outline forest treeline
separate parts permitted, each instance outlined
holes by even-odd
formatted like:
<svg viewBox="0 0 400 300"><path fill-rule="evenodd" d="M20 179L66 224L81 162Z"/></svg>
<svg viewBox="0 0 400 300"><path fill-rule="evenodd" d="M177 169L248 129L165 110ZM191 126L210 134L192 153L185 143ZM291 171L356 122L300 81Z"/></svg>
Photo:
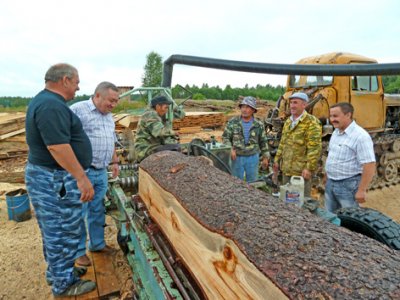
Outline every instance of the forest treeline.
<svg viewBox="0 0 400 300"><path fill-rule="evenodd" d="M250 87L246 85L242 88L235 88L228 85L224 88L220 88L219 86L208 86L208 84L204 84L200 87L194 85L190 86L188 85L184 86L184 90L181 86L177 85L172 88L172 94L174 98L180 99L188 97L189 93L185 89L192 93L192 99L197 100L209 99L226 100L237 100L239 96L245 96L249 95L261 99L276 101L285 91L285 87L279 85L277 86L273 86L269 84L263 85L258 85L254 87ZM31 99L31 97L16 97L0 96L0 108L9 108L26 107ZM385 93L400 93L400 75L398 76L383 76L382 78L385 90ZM91 95L79 95L72 101L75 102L82 100L89 99Z"/></svg>
<svg viewBox="0 0 400 300"><path fill-rule="evenodd" d="M197 100L209 99L226 100L236 100L240 95L244 96L249 95L262 99L273 100L277 100L284 91L284 87L279 85L275 87L268 84L264 86L258 85L255 87L250 87L247 85L243 88L233 88L229 85L222 89L218 86L209 87L207 84L203 84L200 88L195 85L190 86L186 85L184 89L179 85L174 86L172 89L173 98L178 99L189 97L189 92L192 93L192 99ZM7 107L26 107L31 99L30 97L0 97L0 107L6 108ZM72 101L69 104L82 100L90 99L91 95L79 95Z"/></svg>

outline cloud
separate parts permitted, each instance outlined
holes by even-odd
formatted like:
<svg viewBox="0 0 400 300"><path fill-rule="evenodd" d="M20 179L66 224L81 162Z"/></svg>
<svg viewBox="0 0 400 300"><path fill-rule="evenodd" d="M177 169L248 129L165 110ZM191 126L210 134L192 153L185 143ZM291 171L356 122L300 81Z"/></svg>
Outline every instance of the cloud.
<svg viewBox="0 0 400 300"><path fill-rule="evenodd" d="M45 0L27 1L3 0L0 12L0 35L2 39L0 50L0 95L21 96L33 96L44 86L43 76L49 66L58 62L68 62L77 67L80 72L82 94L91 94L98 81L109 80L118 85L140 85L146 55L154 50L166 59L173 54L180 54L237 60L271 63L293 63L303 57L336 51L351 52L375 58L382 62L400 62L398 53L400 28L397 16L400 6L396 0L383 0L378 3L371 0L339 0L332 2L305 0L296 2L287 0L273 1L260 0L216 1L206 0L190 3L182 0L158 1L154 0L142 1L121 0L112 2L104 0L94 2L71 0L67 2ZM174 70L173 81L177 83L243 86L247 83L251 85L268 83L273 84L286 84L285 76L263 75L213 70L182 66Z"/></svg>

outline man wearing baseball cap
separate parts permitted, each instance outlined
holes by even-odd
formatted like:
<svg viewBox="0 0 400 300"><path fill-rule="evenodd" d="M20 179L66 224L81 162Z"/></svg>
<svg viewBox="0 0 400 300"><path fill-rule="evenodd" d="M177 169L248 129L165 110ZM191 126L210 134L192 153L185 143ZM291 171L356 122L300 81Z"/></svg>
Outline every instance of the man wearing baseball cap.
<svg viewBox="0 0 400 300"><path fill-rule="evenodd" d="M168 150L179 151L180 149L176 134L172 128L172 124L166 120L165 116L168 111L169 105L173 104L173 101L164 96L157 96L151 100L151 107L142 116L138 124L137 130L134 143L134 148L136 161L139 162L151 154L163 150Z"/></svg>
<svg viewBox="0 0 400 300"><path fill-rule="evenodd" d="M222 137L225 144L232 146L231 153L233 175L243 180L245 176L247 182L251 182L256 180L258 176L258 170L260 155L262 158L262 168L268 168L269 157L268 146L264 126L262 122L254 117L254 113L257 112L256 101L254 97L248 96L243 99L239 105L241 111L241 115L233 118L229 121L225 129Z"/></svg>
<svg viewBox="0 0 400 300"><path fill-rule="evenodd" d="M320 122L315 116L308 114L305 109L309 100L308 95L302 92L296 92L289 97L290 105L290 110L291 116L285 121L279 146L275 156L273 170L277 173L280 167L282 174L282 183L285 184L289 181L291 176L303 176L305 183L305 187L304 196L311 197L311 181L312 173L316 171L321 152L322 146L321 138L322 130Z"/></svg>

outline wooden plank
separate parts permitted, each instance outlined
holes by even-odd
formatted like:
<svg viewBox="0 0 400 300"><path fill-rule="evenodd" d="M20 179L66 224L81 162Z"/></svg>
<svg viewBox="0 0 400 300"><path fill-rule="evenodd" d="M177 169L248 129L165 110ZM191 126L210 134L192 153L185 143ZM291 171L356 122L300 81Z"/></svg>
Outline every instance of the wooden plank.
<svg viewBox="0 0 400 300"><path fill-rule="evenodd" d="M16 131L10 132L6 134L2 135L0 135L0 140L6 139L6 138L20 134L25 132L25 128L21 128L23 129L20 129Z"/></svg>
<svg viewBox="0 0 400 300"><path fill-rule="evenodd" d="M140 116L134 115L128 115L121 119L117 122L115 123L121 125L126 128L134 129L136 128L138 123L140 119Z"/></svg>
<svg viewBox="0 0 400 300"><path fill-rule="evenodd" d="M212 299L236 299L240 298L267 299L278 299L286 296L292 299L400 299L400 253L375 240L332 224L309 212L292 205L288 205L230 175L210 166L207 161L198 157L188 157L176 152L165 151L151 155L141 162L139 172L139 194L145 203L152 218L157 224L208 297Z"/></svg>
<svg viewBox="0 0 400 300"><path fill-rule="evenodd" d="M25 171L19 171L15 172L4 172L2 173L0 178L0 182L15 183L25 183ZM1 157L0 155L0 159L2 159Z"/></svg>
<svg viewBox="0 0 400 300"><path fill-rule="evenodd" d="M178 133L181 134L189 134L198 132L202 131L202 130L201 126L196 126L192 127L182 127L177 130Z"/></svg>
<svg viewBox="0 0 400 300"><path fill-rule="evenodd" d="M112 254L106 254L99 252L93 252L92 256L95 268L96 275L96 279L98 294L100 298L113 295L119 295L120 291L120 287L117 279L112 261Z"/></svg>
<svg viewBox="0 0 400 300"><path fill-rule="evenodd" d="M7 123L14 122L22 122L22 124L25 120L25 113L4 113L0 114L0 125L9 124Z"/></svg>
<svg viewBox="0 0 400 300"><path fill-rule="evenodd" d="M199 138L207 142L211 141L211 135L212 137L213 135L217 142L222 142L222 137L223 131L221 130L215 130L211 131L202 131L194 133L188 134L181 134L179 135L181 144L189 143L191 141L195 138Z"/></svg>
<svg viewBox="0 0 400 300"><path fill-rule="evenodd" d="M84 294L82 295L76 296L76 300L78 300L99 299L99 291L96 280L97 280L97 275L95 272L96 267L95 262L94 262L92 253L88 251L87 254L89 258L92 262L92 264L88 269L87 273L83 276L80 278L84 279L89 280L96 282L96 289L89 293Z"/></svg>

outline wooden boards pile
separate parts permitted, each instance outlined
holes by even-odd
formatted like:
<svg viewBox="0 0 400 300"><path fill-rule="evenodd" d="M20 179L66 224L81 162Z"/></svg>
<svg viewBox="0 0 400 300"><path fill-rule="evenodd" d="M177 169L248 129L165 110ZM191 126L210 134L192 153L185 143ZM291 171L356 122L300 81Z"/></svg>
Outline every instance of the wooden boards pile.
<svg viewBox="0 0 400 300"><path fill-rule="evenodd" d="M193 127L195 126L203 128L215 128L223 126L225 123L225 117L224 113L218 112L187 112L185 117L181 120L177 119L173 121L173 129L176 130L180 128L189 127Z"/></svg>
<svg viewBox="0 0 400 300"><path fill-rule="evenodd" d="M223 130L204 130L200 129L199 131L191 133L180 133L179 135L180 139L180 143L183 144L189 143L194 139L196 138L201 139L206 142L210 142L212 139L211 137L213 136L217 142L222 142L222 138Z"/></svg>
<svg viewBox="0 0 400 300"><path fill-rule="evenodd" d="M23 113L17 113L15 114L8 114L0 115L0 140L3 140L8 138L25 132L25 114Z"/></svg>
<svg viewBox="0 0 400 300"><path fill-rule="evenodd" d="M336 226L302 209L288 205L210 166L207 161L199 157L188 157L176 152L161 152L149 156L140 164L139 177L139 194L145 203L152 218L159 226L199 284L207 299L396 299L400 299L400 255L377 241Z"/></svg>

